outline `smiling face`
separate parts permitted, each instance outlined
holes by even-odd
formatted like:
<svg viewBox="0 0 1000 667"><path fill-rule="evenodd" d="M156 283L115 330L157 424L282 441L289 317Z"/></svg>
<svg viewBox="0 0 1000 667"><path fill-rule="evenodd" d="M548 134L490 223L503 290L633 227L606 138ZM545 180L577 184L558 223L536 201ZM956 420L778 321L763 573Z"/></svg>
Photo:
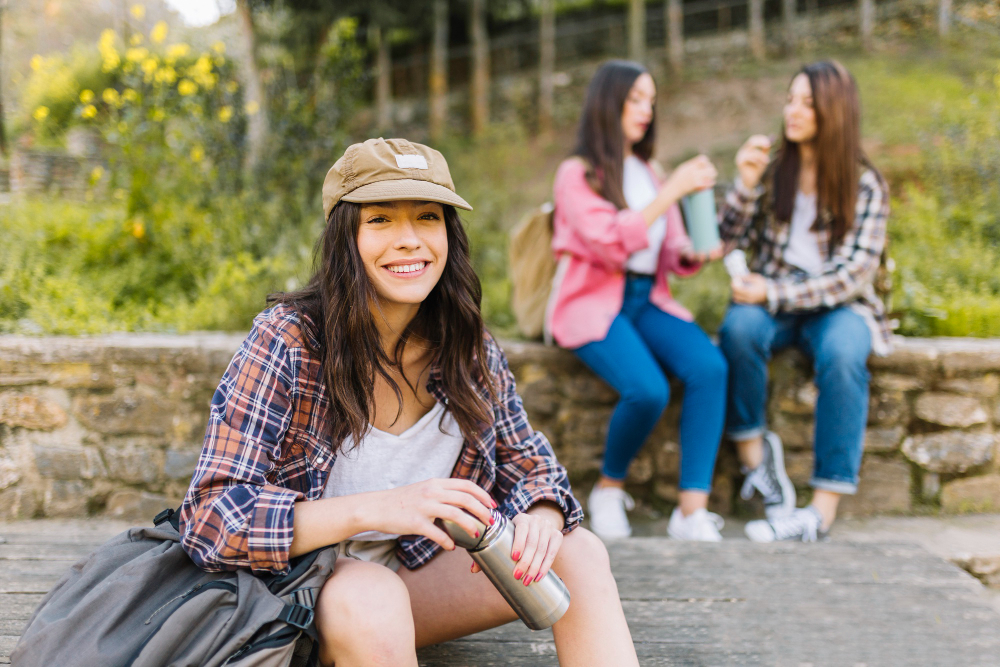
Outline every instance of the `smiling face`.
<svg viewBox="0 0 1000 667"><path fill-rule="evenodd" d="M656 98L656 87L650 74L644 73L636 78L624 102L621 119L621 125L626 145L629 149L643 139L653 119L653 110Z"/></svg>
<svg viewBox="0 0 1000 667"><path fill-rule="evenodd" d="M793 79L788 92L788 97L783 112L786 138L791 142L800 143L807 143L815 139L817 134L817 125L813 94L808 76L804 73L800 73Z"/></svg>
<svg viewBox="0 0 1000 667"><path fill-rule="evenodd" d="M361 205L357 242L359 253L367 273L381 302L382 308L398 306L418 308L437 284L444 270L448 254L448 239L443 207L440 203L412 201L396 201Z"/></svg>

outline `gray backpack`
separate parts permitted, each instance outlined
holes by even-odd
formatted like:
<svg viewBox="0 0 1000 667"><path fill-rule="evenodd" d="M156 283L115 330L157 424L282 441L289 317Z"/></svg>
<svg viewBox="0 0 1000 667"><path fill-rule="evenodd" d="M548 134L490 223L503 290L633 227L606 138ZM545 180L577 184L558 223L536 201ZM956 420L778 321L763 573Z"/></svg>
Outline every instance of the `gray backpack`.
<svg viewBox="0 0 1000 667"><path fill-rule="evenodd" d="M327 547L293 559L289 573L259 576L246 569L227 572L206 572L197 567L180 545L176 512L168 510L157 516L154 527L137 527L120 534L74 565L41 601L10 657L13 667L91 666L112 667L222 667L309 667L319 664L313 610L320 589L332 573L337 552Z"/></svg>

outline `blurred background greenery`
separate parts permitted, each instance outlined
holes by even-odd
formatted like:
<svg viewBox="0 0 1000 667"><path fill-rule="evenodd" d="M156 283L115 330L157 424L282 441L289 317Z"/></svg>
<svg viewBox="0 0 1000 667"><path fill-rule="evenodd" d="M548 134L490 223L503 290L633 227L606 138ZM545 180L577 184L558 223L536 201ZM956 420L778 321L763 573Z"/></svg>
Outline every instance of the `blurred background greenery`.
<svg viewBox="0 0 1000 667"><path fill-rule="evenodd" d="M124 5L115 13L92 1L27 0L4 13L0 70L10 157L0 163L15 174L18 150L26 156L65 152L81 133L98 146L76 190L0 194L0 332L77 334L117 331L246 330L269 292L297 287L310 276L314 242L322 227L319 189L326 170L350 143L389 133L431 143L448 157L458 189L477 209L465 217L484 290L484 313L490 326L502 335L517 335L509 305L506 253L507 232L525 212L549 198L555 166L572 149L575 122L590 72L620 44L561 50L551 126L539 124L534 103L537 69L495 61L488 123L470 129L464 66L469 53L469 0L447 4L452 46L447 124L429 139L427 103L428 44L435 26L424 3L241 2L209 26L192 27L158 0ZM941 40L933 28L935 6L916 3L880 22L872 46L841 27L804 33L793 48L770 44L766 61L725 53L690 59L682 73L671 73L661 52L651 47L646 58L660 86L658 156L667 166L700 150L710 154L728 179L735 150L748 133L777 131L784 88L802 62L836 56L854 73L861 86L866 148L889 180L893 195L890 237L895 268L892 307L902 335L1000 336L1000 48L997 3L969 2L955 9L966 21ZM718 325L728 297L728 282L719 264L676 284L678 296L710 331ZM514 0L488 4L486 13L495 44L533 38L539 2ZM554 3L558 20L613 27L626 2L578 0ZM373 105L379 83L374 74L379 50L373 34L391 42L396 97L389 121Z"/></svg>

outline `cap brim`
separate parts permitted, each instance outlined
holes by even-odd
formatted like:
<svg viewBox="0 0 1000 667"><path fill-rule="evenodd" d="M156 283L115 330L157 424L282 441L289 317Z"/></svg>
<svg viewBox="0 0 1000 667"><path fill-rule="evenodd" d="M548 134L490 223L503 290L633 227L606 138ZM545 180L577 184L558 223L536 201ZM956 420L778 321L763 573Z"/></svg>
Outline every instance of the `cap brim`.
<svg viewBox="0 0 1000 667"><path fill-rule="evenodd" d="M359 187L342 197L342 200L357 203L372 203L386 201L414 200L423 201L432 201L471 211L472 207L462 198L446 187L426 181L413 179L393 179L367 184Z"/></svg>

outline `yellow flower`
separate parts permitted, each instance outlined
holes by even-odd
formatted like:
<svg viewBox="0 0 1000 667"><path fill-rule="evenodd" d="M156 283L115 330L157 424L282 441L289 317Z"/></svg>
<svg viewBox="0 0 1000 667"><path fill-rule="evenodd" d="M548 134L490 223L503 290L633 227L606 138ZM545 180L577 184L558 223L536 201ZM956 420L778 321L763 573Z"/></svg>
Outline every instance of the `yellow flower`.
<svg viewBox="0 0 1000 667"><path fill-rule="evenodd" d="M165 83L171 86L177 79L177 74L175 69L170 66L159 68L156 73L156 81L160 83Z"/></svg>
<svg viewBox="0 0 1000 667"><path fill-rule="evenodd" d="M259 112L260 108L259 104L255 101L249 101L245 106L245 110L248 115L254 115Z"/></svg>
<svg viewBox="0 0 1000 667"><path fill-rule="evenodd" d="M157 122L161 122L165 119L165 114L164 110L160 108L155 108L150 113L150 117L153 121Z"/></svg>
<svg viewBox="0 0 1000 667"><path fill-rule="evenodd" d="M141 33L134 33L130 38L129 42L131 46L138 46L143 42L144 38Z"/></svg>
<svg viewBox="0 0 1000 667"><path fill-rule="evenodd" d="M224 55L226 50L225 44L221 41L218 41L213 44L212 48L216 53L220 55Z"/></svg>
<svg viewBox="0 0 1000 667"><path fill-rule="evenodd" d="M95 106L91 104L86 104L88 105L84 106L80 113L81 117L86 119L90 119L94 118L97 114L97 110Z"/></svg>
<svg viewBox="0 0 1000 667"><path fill-rule="evenodd" d="M118 67L120 63L120 57L116 48L115 43L117 35L113 29L105 29L102 33L98 45L98 47L101 54L103 63L102 70L105 72L109 72Z"/></svg>
<svg viewBox="0 0 1000 667"><path fill-rule="evenodd" d="M226 85L226 91L231 94L237 92L239 88L238 82L234 80L230 80Z"/></svg>
<svg viewBox="0 0 1000 667"><path fill-rule="evenodd" d="M228 123L231 119L233 115L233 110L231 106L224 106L219 110L218 115L218 119L223 123Z"/></svg>
<svg viewBox="0 0 1000 667"><path fill-rule="evenodd" d="M157 71L158 64L155 58L151 57L142 61L141 67L148 79L146 80L151 79L152 75Z"/></svg>
<svg viewBox="0 0 1000 667"><path fill-rule="evenodd" d="M102 98L105 103L109 105L117 106L121 105L122 100L117 90L113 88L106 88L102 94Z"/></svg>
<svg viewBox="0 0 1000 667"><path fill-rule="evenodd" d="M138 20L141 20L145 17L146 11L144 6L140 4L135 4L129 9L133 17Z"/></svg>
<svg viewBox="0 0 1000 667"><path fill-rule="evenodd" d="M88 89L84 89L79 96L80 101L85 104L89 104L94 98L94 92Z"/></svg>
<svg viewBox="0 0 1000 667"><path fill-rule="evenodd" d="M92 171L90 175L90 182L91 186L95 185L96 183L100 181L104 174L104 170L102 166L98 165Z"/></svg>
<svg viewBox="0 0 1000 667"><path fill-rule="evenodd" d="M135 102L138 98L138 94L136 90L128 88L122 94L123 99L129 102Z"/></svg>
<svg viewBox="0 0 1000 667"><path fill-rule="evenodd" d="M195 145L192 149L190 153L190 159L196 163L200 163L204 158L204 149L199 145Z"/></svg>
<svg viewBox="0 0 1000 667"><path fill-rule="evenodd" d="M161 43L165 40L168 33L168 26L166 22L161 20L154 26L150 34L150 38L152 42L157 44Z"/></svg>
<svg viewBox="0 0 1000 667"><path fill-rule="evenodd" d="M44 58L40 55L36 54L31 58L30 62L30 66L33 71L38 71L44 64Z"/></svg>
<svg viewBox="0 0 1000 667"><path fill-rule="evenodd" d="M196 93L198 89L197 85L189 79L182 79L178 84L178 92L183 96L187 96L192 95Z"/></svg>
<svg viewBox="0 0 1000 667"><path fill-rule="evenodd" d="M187 56L190 52L190 46L184 43L172 44L168 49L166 53L168 58L173 59L181 58Z"/></svg>
<svg viewBox="0 0 1000 667"><path fill-rule="evenodd" d="M137 218L139 219L134 220L131 226L131 233L136 239L140 239L144 238L146 232L144 223L141 218Z"/></svg>
<svg viewBox="0 0 1000 667"><path fill-rule="evenodd" d="M123 188L116 188L113 193L113 198L120 201L124 199L126 194Z"/></svg>
<svg viewBox="0 0 1000 667"><path fill-rule="evenodd" d="M45 120L49 116L50 110L47 106L40 106L34 110L33 116L36 121L41 122Z"/></svg>
<svg viewBox="0 0 1000 667"><path fill-rule="evenodd" d="M148 49L141 47L133 47L126 50L126 59L132 62L138 63L143 61L148 57L149 53Z"/></svg>

